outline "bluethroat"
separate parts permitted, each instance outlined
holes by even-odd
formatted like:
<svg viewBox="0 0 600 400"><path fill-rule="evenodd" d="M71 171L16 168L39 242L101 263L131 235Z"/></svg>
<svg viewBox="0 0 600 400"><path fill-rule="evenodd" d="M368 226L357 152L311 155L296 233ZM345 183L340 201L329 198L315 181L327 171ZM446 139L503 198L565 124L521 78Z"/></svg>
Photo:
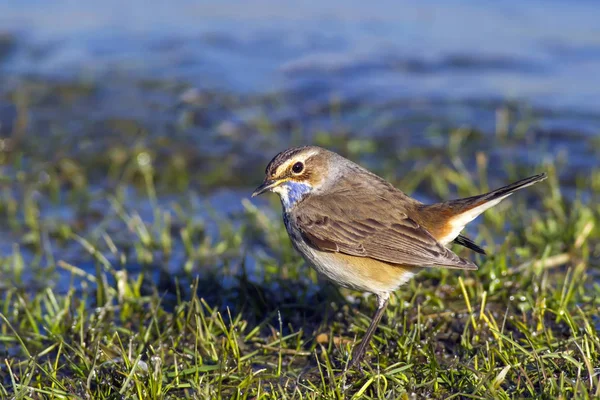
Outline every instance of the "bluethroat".
<svg viewBox="0 0 600 400"><path fill-rule="evenodd" d="M547 174L538 174L482 195L427 205L408 196L383 179L340 155L316 146L289 148L276 155L268 165L264 182L253 192L252 197L268 191L278 193L282 204L284 224L294 247L319 273L340 286L375 294L378 301L377 309L363 339L355 349L348 368L358 366L388 303L390 295L423 267L438 267L471 270L478 269L474 263L458 256L445 246L453 242L479 253L485 254L484 250L467 237L460 234L465 226L480 214L518 190L544 180Z"/></svg>

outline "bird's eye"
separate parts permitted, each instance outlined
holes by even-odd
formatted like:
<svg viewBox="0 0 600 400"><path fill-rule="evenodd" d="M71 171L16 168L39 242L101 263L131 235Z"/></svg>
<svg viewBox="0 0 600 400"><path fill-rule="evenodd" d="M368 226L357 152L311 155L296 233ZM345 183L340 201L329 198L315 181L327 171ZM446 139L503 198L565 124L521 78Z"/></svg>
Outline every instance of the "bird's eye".
<svg viewBox="0 0 600 400"><path fill-rule="evenodd" d="M304 166L302 162L297 162L293 165L292 169L293 173L298 174L302 172L304 168Z"/></svg>

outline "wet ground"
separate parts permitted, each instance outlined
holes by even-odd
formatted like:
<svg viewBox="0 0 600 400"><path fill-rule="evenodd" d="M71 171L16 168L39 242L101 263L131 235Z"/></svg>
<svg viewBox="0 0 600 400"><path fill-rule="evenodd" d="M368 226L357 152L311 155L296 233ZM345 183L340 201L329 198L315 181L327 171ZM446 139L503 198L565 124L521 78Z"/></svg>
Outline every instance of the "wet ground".
<svg viewBox="0 0 600 400"><path fill-rule="evenodd" d="M147 240L139 221L155 224L156 232L193 224L194 243L210 242L211 250L223 240L227 249L239 244L234 230L247 215L242 201L261 180L265 164L282 148L311 142L335 149L396 182L410 183L409 172L425 170L431 164L463 166L477 179L477 154L486 154L489 187L503 184L510 177L536 173L545 162L556 163L564 192L575 198L579 180L589 182L589 171L600 166L600 25L596 24L600 13L594 2L470 3L448 1L363 4L356 2L324 6L315 0L292 6L273 1L250 4L241 1L222 4L183 2L175 6L160 2L55 2L51 5L32 0L0 4L0 211L8 217L0 221L0 258L6 260L1 285L61 285L71 274L48 266L61 259L93 272L96 264L80 241L73 241L73 232L103 249L111 250L107 235L118 249L108 261L118 265L121 252L130 254L126 266L133 274L143 265L161 265L155 275L195 272L207 265L225 265L227 257L241 259L258 244L249 241L232 253L218 251L201 261L190 263L184 240L173 244L168 263L137 250L135 242ZM407 188L423 200L435 200L437 195L428 180ZM270 200L261 199L251 202L265 209ZM157 212L169 214L170 225ZM278 215L275 206L266 213Z"/></svg>

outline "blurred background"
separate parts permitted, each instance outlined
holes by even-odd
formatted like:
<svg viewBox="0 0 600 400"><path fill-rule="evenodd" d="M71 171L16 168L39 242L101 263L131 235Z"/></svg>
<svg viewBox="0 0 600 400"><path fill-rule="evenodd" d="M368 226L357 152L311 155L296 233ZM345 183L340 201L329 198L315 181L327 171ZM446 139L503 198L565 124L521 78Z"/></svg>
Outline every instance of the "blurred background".
<svg viewBox="0 0 600 400"><path fill-rule="evenodd" d="M0 2L0 258L4 260L0 285L60 285L70 274L62 260L90 272L99 264L121 264L130 273L143 265L159 265L151 273L198 272L205 264L218 267L256 253L256 243L245 243L252 232L234 233L247 212L257 206L274 219L279 214L276 198L245 200L262 179L265 165L278 152L291 145L316 144L331 148L377 172L424 201L467 194L460 186L464 178L483 189L547 169L556 170L565 194L586 199L585 187L595 185L591 171L599 166L600 132L600 12L595 1L538 1L524 2L458 1L302 2L256 1L200 2L190 1L166 2L154 0L54 1L24 0ZM192 223L191 237L180 233ZM101 260L94 248L106 255Z"/></svg>

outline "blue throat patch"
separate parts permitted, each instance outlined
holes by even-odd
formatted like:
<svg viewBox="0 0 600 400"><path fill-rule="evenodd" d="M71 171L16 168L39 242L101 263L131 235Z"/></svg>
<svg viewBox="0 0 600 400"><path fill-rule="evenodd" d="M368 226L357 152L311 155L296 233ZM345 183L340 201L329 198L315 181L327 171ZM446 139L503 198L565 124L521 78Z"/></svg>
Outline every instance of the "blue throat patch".
<svg viewBox="0 0 600 400"><path fill-rule="evenodd" d="M289 181L282 184L287 187L287 194L281 194L280 196L284 209L289 210L309 192L313 188L307 184Z"/></svg>

